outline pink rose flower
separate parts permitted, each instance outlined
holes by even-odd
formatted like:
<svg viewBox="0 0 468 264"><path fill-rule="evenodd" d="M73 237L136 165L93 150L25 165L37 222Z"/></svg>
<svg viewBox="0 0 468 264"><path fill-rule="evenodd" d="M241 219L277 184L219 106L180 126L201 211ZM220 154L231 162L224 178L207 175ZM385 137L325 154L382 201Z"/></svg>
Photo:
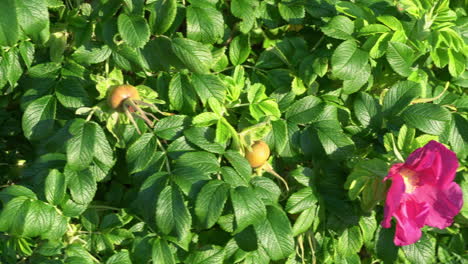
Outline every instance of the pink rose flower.
<svg viewBox="0 0 468 264"><path fill-rule="evenodd" d="M426 225L442 229L451 225L453 221L454 216L458 214L462 207L463 203L462 191L459 185L454 182L456 171L459 165L455 153L446 148L443 144L435 141L431 141L423 147L416 150L410 155L404 163L398 163L391 166L388 176L383 180L392 179L392 184L387 194L382 225L385 228L391 228L391 218L395 217L397 222L394 240L395 245L400 246L412 244L418 241L422 236L421 228Z"/></svg>

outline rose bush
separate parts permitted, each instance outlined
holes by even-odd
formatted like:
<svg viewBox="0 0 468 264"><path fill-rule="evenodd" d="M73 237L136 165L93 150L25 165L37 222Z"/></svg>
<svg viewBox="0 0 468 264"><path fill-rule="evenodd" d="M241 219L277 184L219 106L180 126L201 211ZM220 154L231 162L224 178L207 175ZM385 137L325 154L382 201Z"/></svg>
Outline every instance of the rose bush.
<svg viewBox="0 0 468 264"><path fill-rule="evenodd" d="M304 263L466 263L468 211L466 202L468 141L467 1L449 0L306 0L1 0L0 13L0 263L156 263L225 264ZM264 142L262 156L258 164L249 163L249 153L254 142Z"/></svg>

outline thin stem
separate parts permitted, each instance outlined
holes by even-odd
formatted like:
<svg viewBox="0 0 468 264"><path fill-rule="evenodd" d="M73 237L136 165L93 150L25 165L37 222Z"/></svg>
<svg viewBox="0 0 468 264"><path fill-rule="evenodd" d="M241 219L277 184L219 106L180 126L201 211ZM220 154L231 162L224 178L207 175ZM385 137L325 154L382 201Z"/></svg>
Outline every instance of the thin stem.
<svg viewBox="0 0 468 264"><path fill-rule="evenodd" d="M140 135L142 134L139 128L138 127L138 126L133 117L130 113L127 107L125 105L124 108L124 112L127 117L131 122L136 129L137 131Z"/></svg>
<svg viewBox="0 0 468 264"><path fill-rule="evenodd" d="M249 132L255 129L263 126L270 123L270 119L268 117L268 119L262 122L258 123L255 125L251 126L239 133L240 136L244 136Z"/></svg>
<svg viewBox="0 0 468 264"><path fill-rule="evenodd" d="M322 35L321 37L312 48L310 51L311 52L315 51L318 47L323 41L325 37L325 35Z"/></svg>
<svg viewBox="0 0 468 264"><path fill-rule="evenodd" d="M288 193L290 191L288 184L284 178L279 175L279 174L275 172L269 163L266 163L264 166L265 171L271 174L281 181L284 184L287 191Z"/></svg>
<svg viewBox="0 0 468 264"><path fill-rule="evenodd" d="M250 68L255 70L263 72L267 72L267 71L253 66L247 65L241 65L246 68Z"/></svg>
<svg viewBox="0 0 468 264"><path fill-rule="evenodd" d="M237 104L229 108L236 108L241 107L248 106L251 104L247 103L243 103L245 104Z"/></svg>
<svg viewBox="0 0 468 264"><path fill-rule="evenodd" d="M411 102L411 104L421 103L425 103L434 101L442 97L443 95L447 90L450 84L450 82L447 82L445 86L443 91L436 96L432 98L424 98L416 99Z"/></svg>
<svg viewBox="0 0 468 264"><path fill-rule="evenodd" d="M111 210L123 210L120 208L114 207L103 205L91 205L87 207L90 208L98 209ZM142 219L139 216L135 215L132 214L132 218L133 217L141 222L145 223L148 228L151 232L155 233L155 231Z"/></svg>
<svg viewBox="0 0 468 264"><path fill-rule="evenodd" d="M121 208L114 207L103 205L89 205L88 208L98 209L113 210L121 210Z"/></svg>
<svg viewBox="0 0 468 264"><path fill-rule="evenodd" d="M124 105L124 107L126 103L127 104L131 106L139 112L141 116L140 117L151 127L153 127L153 122L147 117L145 112L136 104L134 103L132 99L129 98L125 100Z"/></svg>
<svg viewBox="0 0 468 264"><path fill-rule="evenodd" d="M298 241L299 247L301 251L301 255L302 263L305 264L305 252L303 240L303 235L301 235L298 237Z"/></svg>
<svg viewBox="0 0 468 264"><path fill-rule="evenodd" d="M86 122L89 122L94 114L96 110L97 109L93 108L92 109L88 115L86 119Z"/></svg>
<svg viewBox="0 0 468 264"><path fill-rule="evenodd" d="M308 240L311 251L312 259L312 264L316 264L316 259L315 252L312 239L310 233L308 233Z"/></svg>
<svg viewBox="0 0 468 264"><path fill-rule="evenodd" d="M138 100L134 100L133 98L133 102L137 104L142 105L149 107L153 110L154 110L159 113L165 116L169 116L174 114L171 113L164 112L160 110L159 109L156 105L144 102L145 101ZM152 113L146 113L149 115ZM157 120L160 120L156 118L154 118ZM153 116L155 115L150 115Z"/></svg>
<svg viewBox="0 0 468 264"><path fill-rule="evenodd" d="M159 139L156 139L158 145L165 154L166 159L165 160L166 168L169 174L170 172L171 174L171 169L167 151L163 145L160 141Z"/></svg>

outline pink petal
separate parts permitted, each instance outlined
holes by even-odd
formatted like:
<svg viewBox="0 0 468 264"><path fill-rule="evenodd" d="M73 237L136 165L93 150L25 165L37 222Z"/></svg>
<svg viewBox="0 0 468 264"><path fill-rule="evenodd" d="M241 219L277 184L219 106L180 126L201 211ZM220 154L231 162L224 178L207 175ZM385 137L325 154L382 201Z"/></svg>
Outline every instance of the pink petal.
<svg viewBox="0 0 468 264"><path fill-rule="evenodd" d="M400 205L402 197L405 191L405 187L403 179L398 172L400 168L403 164L399 163L401 164L396 164L392 166L388 175L385 179L392 178L392 184L387 193L384 211L384 218L381 225L385 228L390 228L391 224L391 219L394 214L398 209Z"/></svg>
<svg viewBox="0 0 468 264"><path fill-rule="evenodd" d="M394 215L397 220L396 233L394 239L395 245L400 246L412 244L418 241L422 235L421 228L424 226L425 220L429 212L429 205L426 203L419 203L411 199L409 199L402 203L399 211Z"/></svg>
<svg viewBox="0 0 468 264"><path fill-rule="evenodd" d="M427 144L428 148L431 148L440 159L440 164L437 176L439 180L439 185L448 185L455 179L456 171L459 166L459 164L455 153L447 148L442 144L435 141L432 141Z"/></svg>
<svg viewBox="0 0 468 264"><path fill-rule="evenodd" d="M409 156L405 163L405 165L420 175L422 185L423 184L435 184L443 186L448 184L454 180L458 163L455 153L446 148L443 144L435 141L431 141L423 147L416 150Z"/></svg>
<svg viewBox="0 0 468 264"><path fill-rule="evenodd" d="M439 189L434 186L430 186L428 185L422 186L415 191L413 196L416 201L428 203L430 209L425 224L434 227L441 229L444 229L452 224L454 216L459 213L463 205L463 193L458 183L452 182L447 189Z"/></svg>

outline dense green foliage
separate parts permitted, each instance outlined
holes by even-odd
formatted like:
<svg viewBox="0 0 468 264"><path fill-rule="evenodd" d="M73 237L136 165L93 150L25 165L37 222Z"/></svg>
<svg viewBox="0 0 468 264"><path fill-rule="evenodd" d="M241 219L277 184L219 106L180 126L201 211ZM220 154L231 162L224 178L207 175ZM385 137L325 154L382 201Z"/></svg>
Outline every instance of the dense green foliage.
<svg viewBox="0 0 468 264"><path fill-rule="evenodd" d="M316 0L2 0L0 11L0 170L1 177L0 263L165 263L215 264L228 263L260 264L267 263L460 263L466 260L468 233L468 205L464 207L452 226L443 230L425 227L422 239L416 244L400 247L393 245L394 229L382 229L383 202L390 182L382 182L391 164L402 161L413 151L433 139L445 144L457 154L460 164L456 180L468 196L468 45L468 0L358 0L352 1ZM125 83L136 86L142 100L158 107L143 106L144 111L157 117L153 128L134 113L138 131L122 111L112 111L106 99L109 87ZM252 170L243 154L244 148L259 139L266 141L272 150L269 165L288 182L289 188L264 169Z"/></svg>

